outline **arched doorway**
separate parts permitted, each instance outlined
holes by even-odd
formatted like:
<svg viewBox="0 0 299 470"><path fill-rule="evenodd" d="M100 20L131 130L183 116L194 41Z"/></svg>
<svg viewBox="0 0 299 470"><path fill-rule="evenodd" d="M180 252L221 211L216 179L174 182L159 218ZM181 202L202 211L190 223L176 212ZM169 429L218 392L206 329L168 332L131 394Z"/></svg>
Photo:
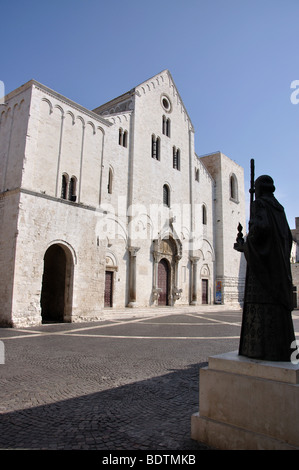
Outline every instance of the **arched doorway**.
<svg viewBox="0 0 299 470"><path fill-rule="evenodd" d="M69 304L71 297L71 283L72 272L71 268L70 257L63 247L58 244L54 244L49 247L46 252L44 258L44 268L42 281L41 302L42 323L63 322L68 320L69 313Z"/></svg>
<svg viewBox="0 0 299 470"><path fill-rule="evenodd" d="M166 306L169 305L169 297L170 275L170 270L168 261L164 258L162 259L161 259L158 265L158 288L161 289L158 301L158 305Z"/></svg>
<svg viewBox="0 0 299 470"><path fill-rule="evenodd" d="M182 255L182 245L178 238L174 238L170 233L166 233L164 237L153 240L153 283L152 298L155 305L166 305L173 306L176 300L180 299L182 290L178 288L178 265Z"/></svg>

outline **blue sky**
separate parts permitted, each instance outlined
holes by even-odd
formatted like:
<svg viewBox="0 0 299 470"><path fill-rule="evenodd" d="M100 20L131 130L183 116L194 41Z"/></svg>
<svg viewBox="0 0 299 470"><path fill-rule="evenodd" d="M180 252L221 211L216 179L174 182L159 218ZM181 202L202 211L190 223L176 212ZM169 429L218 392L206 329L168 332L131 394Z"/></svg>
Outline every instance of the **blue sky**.
<svg viewBox="0 0 299 470"><path fill-rule="evenodd" d="M299 133L299 104L292 103L291 98L293 92L294 102L299 101L299 90L291 89L291 83L299 78L299 0L76 0L0 0L1 63L0 80L4 82L6 94L33 78L85 107L92 109L127 91L163 70L169 69L194 125L196 153L200 155L219 150L244 167L246 191L248 193L250 158L255 158L256 176L269 173L274 179L277 190L275 194L285 208L290 227L295 228L295 217L299 215L298 199Z"/></svg>

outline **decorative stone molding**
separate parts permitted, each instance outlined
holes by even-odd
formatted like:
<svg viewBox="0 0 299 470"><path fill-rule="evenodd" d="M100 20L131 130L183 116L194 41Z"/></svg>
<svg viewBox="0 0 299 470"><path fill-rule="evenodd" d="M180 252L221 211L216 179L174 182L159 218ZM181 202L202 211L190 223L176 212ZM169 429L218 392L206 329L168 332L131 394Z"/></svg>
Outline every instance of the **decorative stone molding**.
<svg viewBox="0 0 299 470"><path fill-rule="evenodd" d="M163 238L158 238L153 241L153 251L152 251L154 263L153 268L153 284L152 295L153 301L157 306L161 290L158 286L158 265L161 260L165 259L169 262L170 270L170 279L169 294L168 296L170 305L174 305L174 302L180 299L182 291L183 290L178 288L178 266L179 262L182 257L182 245L179 239L174 237L169 233Z"/></svg>

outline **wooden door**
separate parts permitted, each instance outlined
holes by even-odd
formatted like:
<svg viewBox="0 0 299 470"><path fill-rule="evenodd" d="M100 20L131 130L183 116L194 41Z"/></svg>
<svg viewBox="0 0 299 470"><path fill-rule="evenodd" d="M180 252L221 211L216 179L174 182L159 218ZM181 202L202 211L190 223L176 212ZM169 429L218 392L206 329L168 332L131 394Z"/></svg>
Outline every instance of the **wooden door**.
<svg viewBox="0 0 299 470"><path fill-rule="evenodd" d="M158 286L161 290L158 302L158 305L166 306L168 305L169 283L169 266L166 260L162 259L159 263L158 268Z"/></svg>
<svg viewBox="0 0 299 470"><path fill-rule="evenodd" d="M202 279L202 304L208 304L208 280L206 279Z"/></svg>
<svg viewBox="0 0 299 470"><path fill-rule="evenodd" d="M105 274L105 285L104 302L104 306L107 307L112 307L113 305L113 271L106 271Z"/></svg>

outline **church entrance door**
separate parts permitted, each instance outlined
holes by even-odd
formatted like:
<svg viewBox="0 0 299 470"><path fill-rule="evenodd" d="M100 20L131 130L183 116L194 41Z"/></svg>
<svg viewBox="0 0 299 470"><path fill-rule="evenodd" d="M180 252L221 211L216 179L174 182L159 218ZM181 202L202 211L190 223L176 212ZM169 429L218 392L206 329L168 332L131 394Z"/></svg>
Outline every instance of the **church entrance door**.
<svg viewBox="0 0 299 470"><path fill-rule="evenodd" d="M113 305L113 299L112 295L113 291L113 271L105 271L105 283L104 302L104 306L107 307L112 307Z"/></svg>
<svg viewBox="0 0 299 470"><path fill-rule="evenodd" d="M202 279L202 304L208 304L208 280L206 279Z"/></svg>
<svg viewBox="0 0 299 470"><path fill-rule="evenodd" d="M49 247L44 256L44 270L43 274L41 298L42 321L43 323L56 322L64 322L65 300L66 272L67 268L66 257L64 250L61 246L56 244Z"/></svg>
<svg viewBox="0 0 299 470"><path fill-rule="evenodd" d="M158 267L158 286L161 290L159 297L158 304L159 305L165 306L169 305L169 276L170 278L169 271L169 265L166 259L163 259L159 262Z"/></svg>

